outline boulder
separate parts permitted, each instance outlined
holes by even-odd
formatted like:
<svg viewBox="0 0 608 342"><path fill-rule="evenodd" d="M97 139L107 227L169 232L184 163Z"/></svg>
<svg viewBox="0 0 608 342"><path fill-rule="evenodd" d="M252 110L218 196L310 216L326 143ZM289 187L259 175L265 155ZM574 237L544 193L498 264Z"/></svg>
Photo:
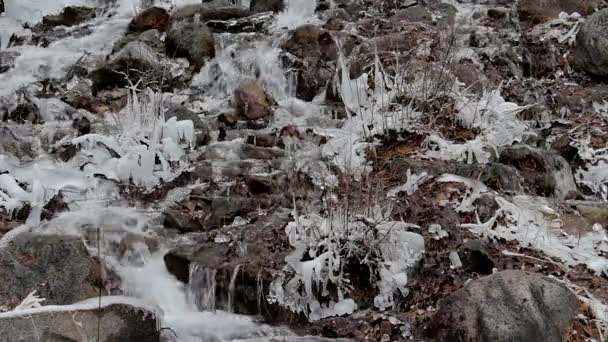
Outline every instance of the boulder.
<svg viewBox="0 0 608 342"><path fill-rule="evenodd" d="M5 11L5 7L4 0L0 0L0 14L4 13Z"/></svg>
<svg viewBox="0 0 608 342"><path fill-rule="evenodd" d="M405 23L417 22L421 22L427 24L431 24L433 20L431 12L424 6L420 5L415 5L398 11L389 19L393 25L399 26Z"/></svg>
<svg viewBox="0 0 608 342"><path fill-rule="evenodd" d="M95 93L106 89L110 89L127 85L126 75L132 80L136 80L142 78L147 81L159 80L163 75L163 69L161 61L156 52L146 44L140 41L134 41L129 43L117 53L112 56L108 62L92 71L89 75L93 83L93 89Z"/></svg>
<svg viewBox="0 0 608 342"><path fill-rule="evenodd" d="M608 76L608 9L603 9L590 16L582 25L576 37L575 56L575 66L579 69L592 75L603 77Z"/></svg>
<svg viewBox="0 0 608 342"><path fill-rule="evenodd" d="M72 26L77 25L87 20L94 18L96 14L95 8L84 7L78 6L67 6L60 14L52 15L48 15L43 17L42 24L46 29L52 28L58 26Z"/></svg>
<svg viewBox="0 0 608 342"><path fill-rule="evenodd" d="M3 119L4 121L11 120L17 123L22 123L29 122L33 124L38 124L43 123L40 111L39 106L26 96L20 96L17 104L16 108L6 115L5 115Z"/></svg>
<svg viewBox="0 0 608 342"><path fill-rule="evenodd" d="M168 253L164 258L168 271L183 281L188 282L198 303L205 289L200 286L205 283L200 281L202 276L213 276L216 283L215 298L215 309L228 309L230 283L237 265L239 267L234 288L232 307L235 313L248 314L260 314L270 321L277 323L285 322L295 315L281 310L278 305L269 303L265 300L258 300L257 294L260 284L266 292L273 278L273 273L285 267L285 258L291 249L284 230L289 220L288 210L279 210L270 215L261 215L255 223L224 226L201 238L197 238L196 242L190 245L182 245Z"/></svg>
<svg viewBox="0 0 608 342"><path fill-rule="evenodd" d="M172 25L168 32L165 40L166 46L166 52L169 57L176 58L186 58L197 72L210 59L215 58L215 41L212 33L205 24L199 23L191 23L183 22Z"/></svg>
<svg viewBox="0 0 608 342"><path fill-rule="evenodd" d="M133 18L129 25L129 31L136 32L142 32L153 29L157 30L161 32L165 32L168 27L170 19L170 15L165 9L157 7L152 7L143 11Z"/></svg>
<svg viewBox="0 0 608 342"><path fill-rule="evenodd" d="M115 304L98 306L98 298L93 298L84 302L68 306L54 306L48 309L34 309L24 310L17 313L9 312L0 314L0 334L4 342L86 342L90 341L103 342L123 342L127 341L148 342L160 342L159 322L155 314L146 309L126 304ZM101 302L110 299L114 297L104 297Z"/></svg>
<svg viewBox="0 0 608 342"><path fill-rule="evenodd" d="M592 13L598 1L590 0L520 0L517 5L517 11L520 21L528 25L534 25L554 19L558 18L561 12L565 12L569 14L576 12L582 15L587 15Z"/></svg>
<svg viewBox="0 0 608 342"><path fill-rule="evenodd" d="M453 293L440 303L439 310L432 319L432 330L437 340L447 342L462 342L491 341L495 342L532 341L557 342L563 341L570 322L577 314L579 303L575 294L558 281L539 274L515 270L506 270L472 281L463 288Z"/></svg>
<svg viewBox="0 0 608 342"><path fill-rule="evenodd" d="M523 177L524 183L530 189L537 195L546 196L556 195L562 199L573 195L577 190L570 166L564 158L556 153L535 148L522 144L517 144L502 149L500 153L499 162L508 165L515 167Z"/></svg>
<svg viewBox="0 0 608 342"><path fill-rule="evenodd" d="M89 254L83 241L79 237L22 233L9 242L0 255L0 306L15 307L31 292L36 290L38 295L46 299L45 304L50 305L61 305L72 304L87 298L93 297L99 293L98 287L101 283L99 265Z"/></svg>
<svg viewBox="0 0 608 342"><path fill-rule="evenodd" d="M219 20L223 21L242 18L249 16L251 13L247 8L240 6L216 6L204 4L193 4L177 8L172 14L171 17L172 22L187 21L192 23L197 16L202 23L213 20Z"/></svg>
<svg viewBox="0 0 608 342"><path fill-rule="evenodd" d="M327 86L330 80L335 74L335 66L329 64L337 59L338 55L338 48L330 32L315 25L303 25L291 31L287 40L282 44L282 48L289 53L289 58L285 58L285 67L291 69L296 73L297 81L296 96L300 99L307 101L311 101L314 97L320 93L323 88ZM346 40L344 44L345 53L349 53L352 49Z"/></svg>
<svg viewBox="0 0 608 342"><path fill-rule="evenodd" d="M260 119L272 115L272 111L273 99L266 92L258 82L254 80L246 80L241 82L241 83L234 93L234 99L237 115L245 119L254 120Z"/></svg>
<svg viewBox="0 0 608 342"><path fill-rule="evenodd" d="M151 29L140 33L138 32L132 32L126 35L114 43L112 53L116 53L129 43L135 41L139 41L144 43L155 51L159 53L164 52L165 48L164 42L160 39L162 34L159 30L155 29Z"/></svg>
<svg viewBox="0 0 608 342"><path fill-rule="evenodd" d="M271 11L277 13L283 11L285 8L285 4L284 0L250 0L250 10L256 13L263 12L267 12Z"/></svg>

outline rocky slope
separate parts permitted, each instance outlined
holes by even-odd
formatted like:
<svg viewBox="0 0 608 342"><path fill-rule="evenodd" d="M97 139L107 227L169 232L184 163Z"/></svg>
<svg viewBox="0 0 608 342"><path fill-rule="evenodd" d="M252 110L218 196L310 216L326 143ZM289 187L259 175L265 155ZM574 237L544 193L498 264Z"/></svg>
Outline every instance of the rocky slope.
<svg viewBox="0 0 608 342"><path fill-rule="evenodd" d="M608 335L608 107L607 4L602 0L457 0L362 0L140 1L73 1L69 4L0 1L0 102L0 275L0 332L17 342L21 330L33 341L88 341L95 335L99 341L366 340L380 341L600 341Z"/></svg>

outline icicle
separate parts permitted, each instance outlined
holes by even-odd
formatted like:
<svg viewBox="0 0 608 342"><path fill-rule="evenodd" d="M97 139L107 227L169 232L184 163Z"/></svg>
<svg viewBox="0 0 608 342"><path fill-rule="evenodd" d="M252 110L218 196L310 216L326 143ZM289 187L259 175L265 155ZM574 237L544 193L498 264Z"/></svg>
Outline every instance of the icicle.
<svg viewBox="0 0 608 342"><path fill-rule="evenodd" d="M240 265L236 265L231 278L228 291L228 306L227 308L228 312L234 312L234 296L236 281L236 279L240 269Z"/></svg>

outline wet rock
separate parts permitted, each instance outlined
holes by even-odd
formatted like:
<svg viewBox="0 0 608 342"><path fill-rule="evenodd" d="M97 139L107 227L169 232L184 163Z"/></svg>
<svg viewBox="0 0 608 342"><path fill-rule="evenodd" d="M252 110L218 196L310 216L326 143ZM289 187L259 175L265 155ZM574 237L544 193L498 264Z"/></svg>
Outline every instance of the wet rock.
<svg viewBox="0 0 608 342"><path fill-rule="evenodd" d="M432 16L430 11L424 6L420 5L416 5L397 11L389 20L395 25L400 26L404 24L404 23L419 22L430 24L432 23Z"/></svg>
<svg viewBox="0 0 608 342"><path fill-rule="evenodd" d="M608 19L608 9L603 9L592 15L583 23L576 37L575 60L575 66L581 70L596 76L608 76L608 26L606 23Z"/></svg>
<svg viewBox="0 0 608 342"><path fill-rule="evenodd" d="M466 271L485 275L492 274L494 263L488 252L483 244L480 240L469 240L459 249L459 255L463 266Z"/></svg>
<svg viewBox="0 0 608 342"><path fill-rule="evenodd" d="M176 58L186 58L197 72L209 60L215 57L215 41L213 35L206 25L199 23L178 23L171 26L165 39L166 47L166 52L169 57Z"/></svg>
<svg viewBox="0 0 608 342"><path fill-rule="evenodd" d="M310 101L325 88L335 73L335 67L329 63L335 61L338 55L338 50L334 40L329 32L315 25L304 25L290 32L287 40L283 43L282 48L289 53L284 62L284 66L296 74L297 81L296 96L306 101ZM348 44L344 44L345 53L349 53L352 48L348 49Z"/></svg>
<svg viewBox="0 0 608 342"><path fill-rule="evenodd" d="M263 12L246 17L224 21L216 20L211 20L206 22L207 26L214 32L242 33L243 32L267 32L271 24L274 17L269 13Z"/></svg>
<svg viewBox="0 0 608 342"><path fill-rule="evenodd" d="M85 116L84 116L80 118L75 118L73 121L72 127L77 130L79 136L91 133L91 123L89 119Z"/></svg>
<svg viewBox="0 0 608 342"><path fill-rule="evenodd" d="M259 133L259 132L254 135L249 137L247 142L250 144L261 147L272 147L276 146L277 142L277 139L275 135L271 133Z"/></svg>
<svg viewBox="0 0 608 342"><path fill-rule="evenodd" d="M155 51L159 53L164 52L165 48L164 42L161 39L162 33L156 29L152 29L141 33L137 32L133 32L128 34L116 42L115 42L113 46L112 53L115 53L119 51L126 45L131 42L135 41L139 41L144 43Z"/></svg>
<svg viewBox="0 0 608 342"><path fill-rule="evenodd" d="M228 127L232 127L237 125L239 119L237 114L233 113L223 113L218 116L218 121L224 125Z"/></svg>
<svg viewBox="0 0 608 342"><path fill-rule="evenodd" d="M0 51L0 74L5 72L13 68L17 59L21 54L15 51Z"/></svg>
<svg viewBox="0 0 608 342"><path fill-rule="evenodd" d="M62 13L55 15L48 15L43 17L42 24L46 29L58 26L70 26L77 25L83 22L91 19L96 16L96 10L92 8L76 6L68 6L64 8Z"/></svg>
<svg viewBox="0 0 608 342"><path fill-rule="evenodd" d="M277 148L271 148L254 146L249 144L245 144L241 146L240 157L243 159L264 160L281 159L285 158L287 155L285 151Z"/></svg>
<svg viewBox="0 0 608 342"><path fill-rule="evenodd" d="M281 269L285 264L285 256L289 253L290 249L284 229L289 220L289 214L287 210L275 211L272 215L260 217L255 223L227 226L213 232L213 234L189 246L183 245L173 250L165 258L167 269L173 274L182 274L182 279L186 270L196 266L197 272L193 276L198 277L207 270L212 271L217 284L215 294L216 308L227 309L230 285L235 270L238 265L233 296L233 309L236 313L247 314L261 314L266 320L274 322L284 322L294 319L294 314L284 310L277 305L272 305L262 298L258 298L259 291L266 293L273 278L272 273ZM191 274L190 282L193 286L196 282Z"/></svg>
<svg viewBox="0 0 608 342"><path fill-rule="evenodd" d="M604 226L608 226L608 206L604 203L584 203L584 202L576 205L577 210L586 220L592 224L600 224Z"/></svg>
<svg viewBox="0 0 608 342"><path fill-rule="evenodd" d="M440 303L440 307L432 322L435 337L442 341L448 342L455 341L462 342L485 341L507 342L516 341L562 341L570 322L576 315L579 305L577 297L561 283L542 275L528 272L510 270L500 272L472 281Z"/></svg>
<svg viewBox="0 0 608 342"><path fill-rule="evenodd" d="M0 154L7 155L11 155L18 158L23 161L32 160L36 155L33 148L32 143L27 137L27 132L28 128L24 128L23 126L9 126L0 123Z"/></svg>
<svg viewBox="0 0 608 342"><path fill-rule="evenodd" d="M558 195L562 199L569 196L569 192L576 192L576 187L570 166L564 158L552 152L540 150L523 144L518 144L503 149L500 153L499 162L515 167L520 171L526 185L535 193L542 196Z"/></svg>
<svg viewBox="0 0 608 342"><path fill-rule="evenodd" d="M160 342L160 337L158 317L154 313L141 308L126 304L112 304L98 308L97 299L93 298L81 303L86 308L66 307L46 311L32 310L31 314L26 311L18 314L6 313L0 315L0 332L5 342L64 342L68 341L81 342L87 341L110 342L128 341L149 342Z"/></svg>
<svg viewBox="0 0 608 342"><path fill-rule="evenodd" d="M111 57L109 61L91 72L89 76L93 83L94 95L101 90L110 89L117 87L123 87L127 85L127 77L132 80L138 79L142 79L147 83L158 80L163 77L163 70L161 61L154 50L144 43L139 41L134 41L129 43L117 53Z"/></svg>
<svg viewBox="0 0 608 342"><path fill-rule="evenodd" d="M242 118L250 120L255 120L264 118L272 115L272 105L274 101L266 92L258 82L254 80L246 80L241 82L241 83L234 93L234 99L236 114Z"/></svg>
<svg viewBox="0 0 608 342"><path fill-rule="evenodd" d="M251 0L250 7L251 11L256 13L263 12L267 12L271 11L277 13L283 11L285 8L285 4L284 0Z"/></svg>
<svg viewBox="0 0 608 342"><path fill-rule="evenodd" d="M478 164L466 164L462 163L420 160L408 158L399 158L394 160L393 165L397 170L400 170L401 179L405 180L407 177L406 172L409 168L412 174L418 174L425 172L433 176L439 176L448 173L479 180L491 189L515 193L521 192L524 188L521 176L516 168L506 165L498 163Z"/></svg>
<svg viewBox="0 0 608 342"><path fill-rule="evenodd" d="M461 62L453 67L452 73L457 77L459 81L463 82L468 89L472 92L476 93L481 94L485 88L489 85L489 81L485 77L481 71L472 63L465 63Z"/></svg>
<svg viewBox="0 0 608 342"><path fill-rule="evenodd" d="M129 25L129 30L133 32L142 32L153 29L157 30L161 32L165 32L168 27L170 19L170 15L165 9L157 7L153 7L146 9L133 18Z"/></svg>
<svg viewBox="0 0 608 342"><path fill-rule="evenodd" d="M214 196L209 196L202 194L192 194L188 200L184 201L178 206L172 207L164 212L164 228L174 229L181 233L198 232L208 231L221 228L225 225L230 225L237 216L244 217L253 212L263 207L270 208L274 205L269 198L267 199L234 196L230 197Z"/></svg>
<svg viewBox="0 0 608 342"><path fill-rule="evenodd" d="M68 305L98 295L101 282L98 265L89 254L80 237L39 234L22 233L9 242L0 255L0 274L2 278L0 285L0 305L13 307L20 303L31 291L36 290L38 295L46 299L45 304L50 305Z"/></svg>
<svg viewBox="0 0 608 342"><path fill-rule="evenodd" d="M329 33L318 26L312 25L303 25L290 32L289 37L283 44L282 48L286 51L301 59L305 59L310 58L326 60L333 60L337 58L337 46Z"/></svg>
<svg viewBox="0 0 608 342"><path fill-rule="evenodd" d="M24 123L29 122L33 124L38 124L43 123L39 107L31 99L24 95L19 96L17 107L7 115L5 115L3 119L4 121L11 120L17 123Z"/></svg>
<svg viewBox="0 0 608 342"><path fill-rule="evenodd" d="M520 21L528 25L534 25L554 19L558 18L561 12L565 12L569 14L576 12L582 15L587 15L592 13L597 3L596 1L582 0L523 0L518 2L517 7L517 11Z"/></svg>
<svg viewBox="0 0 608 342"><path fill-rule="evenodd" d="M197 16L202 23L209 21L215 20L224 21L242 18L249 16L251 13L247 8L240 6L216 6L204 4L192 4L194 5L189 5L178 8L171 14L171 22L187 21L192 22Z"/></svg>

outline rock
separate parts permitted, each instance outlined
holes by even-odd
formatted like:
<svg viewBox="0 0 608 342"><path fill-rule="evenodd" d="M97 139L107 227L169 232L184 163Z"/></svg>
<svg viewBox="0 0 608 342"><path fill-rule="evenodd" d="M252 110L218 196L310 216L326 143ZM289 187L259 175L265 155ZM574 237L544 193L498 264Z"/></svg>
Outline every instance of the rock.
<svg viewBox="0 0 608 342"><path fill-rule="evenodd" d="M329 64L336 60L338 55L338 50L336 44L329 31L314 25L303 25L290 32L287 40L283 43L282 48L290 54L284 59L284 65L287 69L291 69L296 73L297 81L296 95L299 99L310 101L317 95L328 85L331 79L335 74L335 67ZM349 53L352 47L345 43L344 45L345 53Z"/></svg>
<svg viewBox="0 0 608 342"><path fill-rule="evenodd" d="M601 203L583 203L576 205L577 211L592 224L600 224L608 228L608 205Z"/></svg>
<svg viewBox="0 0 608 342"><path fill-rule="evenodd" d="M250 0L250 10L255 13L263 12L267 12L271 11L277 13L283 11L285 8L285 4L284 0Z"/></svg>
<svg viewBox="0 0 608 342"><path fill-rule="evenodd" d="M4 0L0 0L0 14L4 13L5 11L5 7Z"/></svg>
<svg viewBox="0 0 608 342"><path fill-rule="evenodd" d="M418 22L429 24L433 21L431 13L425 6L420 5L416 5L397 11L390 19L393 25L400 26L405 23Z"/></svg>
<svg viewBox="0 0 608 342"><path fill-rule="evenodd" d="M161 61L156 52L143 42L138 41L134 41L129 43L111 58L110 61L94 70L88 75L93 83L94 96L99 91L116 87L122 87L127 85L127 76L132 80L144 79L145 83L160 80L163 76L163 69Z"/></svg>
<svg viewBox="0 0 608 342"><path fill-rule="evenodd" d="M520 21L530 26L558 18L561 12L565 12L569 14L576 12L582 15L588 15L592 13L598 1L588 0L520 0L517 5L517 11Z"/></svg>
<svg viewBox="0 0 608 342"><path fill-rule="evenodd" d="M215 58L215 41L213 35L206 25L199 23L178 23L171 26L165 39L166 47L166 52L169 57L176 58L186 58L197 72L210 59Z"/></svg>
<svg viewBox="0 0 608 342"><path fill-rule="evenodd" d="M78 131L78 136L89 134L91 131L91 123L89 119L85 116L84 116L80 118L75 118L73 121L72 127Z"/></svg>
<svg viewBox="0 0 608 342"><path fill-rule="evenodd" d="M264 290L268 289L273 277L272 273L283 268L285 264L285 256L291 251L284 229L289 220L288 210L276 211L271 215L260 216L256 223L227 226L222 227L206 238L191 245L183 245L171 251L165 258L166 265L169 272L183 279L186 279L186 270L194 269L188 278L192 288L202 290L196 286L197 280L204 276L213 275L217 284L215 294L216 309L227 309L229 285L236 266L240 265L235 284L233 300L233 306L234 312L244 314L260 314L266 319L273 322L287 322L295 316L292 312L282 310L277 304L270 304L265 300L257 301L258 286L260 282ZM203 295L195 292L195 296Z"/></svg>
<svg viewBox="0 0 608 342"><path fill-rule="evenodd" d="M503 149L500 153L499 162L517 168L520 172L523 178L524 182L535 194L543 196L549 196L554 194L563 199L568 196L572 192L576 192L576 185L572 173L571 168L567 161L562 157L553 152L542 150L521 144L517 144Z"/></svg>
<svg viewBox="0 0 608 342"><path fill-rule="evenodd" d="M479 180L493 190L515 193L521 192L524 188L522 182L522 177L516 168L506 165L498 163L478 164L473 164L457 163L453 162L447 163L436 161L429 161L406 158L396 158L393 163L395 170L400 170L400 176L404 183L407 178L406 172L409 168L412 174L418 174L425 172L432 176L439 176L448 173Z"/></svg>
<svg viewBox="0 0 608 342"><path fill-rule="evenodd" d="M43 123L42 117L38 105L29 98L23 95L24 96L19 96L17 107L6 116L2 119L5 121L10 119L16 123L22 123L29 122L33 124L39 124Z"/></svg>
<svg viewBox="0 0 608 342"><path fill-rule="evenodd" d="M96 14L95 8L91 8L78 6L68 6L64 8L62 13L55 15L48 15L43 17L42 21L42 25L47 29L52 28L58 26L70 26L77 25L85 21L95 18Z"/></svg>
<svg viewBox="0 0 608 342"><path fill-rule="evenodd" d="M234 99L236 114L242 118L250 120L255 120L264 118L272 115L272 107L274 100L266 92L258 82L254 80L246 80L241 82L241 83L234 93Z"/></svg>
<svg viewBox="0 0 608 342"><path fill-rule="evenodd" d="M432 320L433 333L438 340L448 342L495 341L493 342L535 341L556 342L563 341L570 322L577 314L579 303L576 296L567 288L557 281L539 274L521 271L509 270L496 273L470 282L463 288L453 293L440 303L440 308Z"/></svg>
<svg viewBox="0 0 608 342"><path fill-rule="evenodd" d="M152 7L143 11L133 18L129 25L129 31L136 32L144 32L148 30L154 29L164 33L167 29L169 24L170 19L170 15L165 9L157 7Z"/></svg>
<svg viewBox="0 0 608 342"><path fill-rule="evenodd" d="M158 53L164 53L165 49L165 45L161 38L162 33L155 29L151 29L141 33L137 32L133 32L126 35L119 40L115 42L113 46L112 53L116 53L129 43L135 41L139 41L144 43Z"/></svg>
<svg viewBox="0 0 608 342"><path fill-rule="evenodd" d="M31 141L27 137L29 128L21 125L7 127L7 124L0 124L0 154L5 155L11 155L23 161L32 161L38 154L34 152L34 148Z"/></svg>
<svg viewBox="0 0 608 342"><path fill-rule="evenodd" d="M14 68L17 58L21 55L19 52L13 51L0 51L0 74L5 72L13 68Z"/></svg>
<svg viewBox="0 0 608 342"><path fill-rule="evenodd" d="M582 25L576 37L575 56L575 66L579 69L595 76L608 76L608 23L608 9L603 9L590 16Z"/></svg>
<svg viewBox="0 0 608 342"><path fill-rule="evenodd" d="M218 122L228 127L233 127L237 125L239 118L237 114L233 113L221 113L218 117Z"/></svg>
<svg viewBox="0 0 608 342"><path fill-rule="evenodd" d="M338 51L335 42L329 33L320 27L313 25L304 25L297 28L289 33L289 38L283 43L282 48L286 51L301 59L310 59L310 58L326 60L336 60Z"/></svg>
<svg viewBox="0 0 608 342"><path fill-rule="evenodd" d="M20 303L30 292L36 290L38 295L46 299L45 305L68 305L98 295L101 282L98 263L90 255L80 237L40 234L22 233L9 242L0 255L0 276L2 280L0 284L0 305L13 307Z"/></svg>
<svg viewBox="0 0 608 342"><path fill-rule="evenodd" d="M459 249L459 255L463 266L466 271L485 275L492 274L494 266L494 263L483 244L480 240L469 240Z"/></svg>
<svg viewBox="0 0 608 342"><path fill-rule="evenodd" d="M97 298L93 298L80 304L87 307L68 306L46 311L35 309L18 313L6 313L0 314L0 334L5 342L84 342L88 341L111 342L135 341L142 342L160 342L159 322L155 314L145 309L126 304L112 304L97 308ZM107 300L114 297L107 297L103 300Z"/></svg>
<svg viewBox="0 0 608 342"><path fill-rule="evenodd" d="M217 6L202 4L194 4L177 8L171 15L171 22L177 22L184 21L193 22L196 16L202 23L213 20L225 21L235 19L243 18L248 16L252 13L247 8L240 6Z"/></svg>

